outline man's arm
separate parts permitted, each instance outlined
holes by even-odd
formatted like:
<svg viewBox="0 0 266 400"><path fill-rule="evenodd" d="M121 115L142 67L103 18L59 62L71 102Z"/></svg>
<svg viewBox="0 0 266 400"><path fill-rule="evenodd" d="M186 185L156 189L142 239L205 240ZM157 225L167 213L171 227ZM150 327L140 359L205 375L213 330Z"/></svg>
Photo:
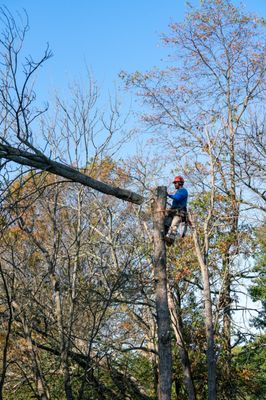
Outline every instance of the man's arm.
<svg viewBox="0 0 266 400"><path fill-rule="evenodd" d="M177 201L181 201L187 198L188 195L187 190L183 189L182 190L178 190L176 193L171 195L172 194L167 194L168 197L172 199Z"/></svg>

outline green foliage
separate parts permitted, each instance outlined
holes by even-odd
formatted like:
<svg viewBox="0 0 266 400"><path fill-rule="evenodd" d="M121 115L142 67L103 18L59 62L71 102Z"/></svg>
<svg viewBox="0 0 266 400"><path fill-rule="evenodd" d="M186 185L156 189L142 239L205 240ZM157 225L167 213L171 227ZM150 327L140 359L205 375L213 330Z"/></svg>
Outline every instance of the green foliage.
<svg viewBox="0 0 266 400"><path fill-rule="evenodd" d="M238 398L244 398L248 400L263 400L266 396L266 335L261 335L245 346L236 348L235 350L234 359L235 368L237 375L237 385L239 393L243 396Z"/></svg>
<svg viewBox="0 0 266 400"><path fill-rule="evenodd" d="M253 322L256 327L265 328L266 326L266 224L264 224L256 231L256 240L258 245L258 249L255 255L256 263L254 270L258 277L254 280L254 284L251 287L249 291L253 300L256 301L260 301L262 305L262 310L258 314L257 318L254 318Z"/></svg>
<svg viewBox="0 0 266 400"><path fill-rule="evenodd" d="M154 396L154 373L150 355L148 356L131 352L124 356L119 360L119 364L123 365L123 369L129 371L130 375L134 377L141 386L145 388L146 393L150 396Z"/></svg>

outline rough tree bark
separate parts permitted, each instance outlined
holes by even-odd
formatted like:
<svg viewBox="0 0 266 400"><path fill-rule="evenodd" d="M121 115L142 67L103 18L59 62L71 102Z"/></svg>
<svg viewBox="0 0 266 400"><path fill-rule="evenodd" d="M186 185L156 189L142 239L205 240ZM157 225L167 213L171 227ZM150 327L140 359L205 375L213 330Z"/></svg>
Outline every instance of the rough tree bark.
<svg viewBox="0 0 266 400"><path fill-rule="evenodd" d="M210 284L209 273L207 264L204 260L204 256L201 250L197 231L193 228L193 238L195 246L195 250L201 270L202 277L203 283L203 294L205 317L205 325L207 344L207 353L208 375L208 400L216 400L216 362L215 349L214 332L213 319L212 304Z"/></svg>
<svg viewBox="0 0 266 400"><path fill-rule="evenodd" d="M7 304L9 314L6 321L6 333L2 332L2 350L0 370L0 400L4 400L4 396L3 393L5 380L8 368L8 354L10 342L11 330L12 332L13 316L12 302L13 294L13 283L12 285L12 289L10 292L4 270L0 261L0 274L2 281L3 285L3 289L2 289L5 293ZM12 276L12 282L14 279Z"/></svg>
<svg viewBox="0 0 266 400"><path fill-rule="evenodd" d="M158 344L159 362L159 377L158 396L159 400L171 400L172 366L170 321L170 315L168 306L167 287L166 260L166 251L164 239L164 210L166 206L166 187L157 187L153 208L154 238L154 270L155 292L156 301L157 321Z"/></svg>
<svg viewBox="0 0 266 400"><path fill-rule="evenodd" d="M168 297L169 309L171 317L172 325L175 336L179 354L181 360L182 368L183 366L184 381L188 395L188 400L196 400L196 397L194 385L192 377L191 367L188 352L185 343L183 335L182 322L180 314L180 308L178 305L179 311L176 306L173 295L170 288L168 290Z"/></svg>

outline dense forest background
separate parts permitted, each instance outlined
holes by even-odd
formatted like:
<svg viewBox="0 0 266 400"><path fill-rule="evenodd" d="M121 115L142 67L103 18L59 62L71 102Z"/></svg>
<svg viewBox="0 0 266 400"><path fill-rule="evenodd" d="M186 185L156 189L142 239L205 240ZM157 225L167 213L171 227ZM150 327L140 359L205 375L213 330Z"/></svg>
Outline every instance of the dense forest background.
<svg viewBox="0 0 266 400"><path fill-rule="evenodd" d="M265 222L265 93L266 48L264 19L247 14L228 0L204 0L198 10L190 7L183 22L171 24L161 39L170 52L164 69L155 68L144 72L120 72L120 79L125 89L136 96L140 121L149 139L146 145L114 97L110 101L108 109L102 110L99 89L92 77L88 76L87 85L74 84L67 99L57 96L54 105L40 107L34 85L36 73L52 56L48 47L40 60L23 57L23 44L29 28L26 13L16 18L5 8L1 8L0 71L0 175L1 212L0 217L0 350L0 399L134 400L199 399L258 400L266 397L265 307L266 303L265 272L266 227ZM158 311L155 295L157 278L154 267L154 228L153 205L157 185L164 184L162 177L181 173L189 193L189 211L192 224L186 236L167 249L167 300L171 323L172 391L163 397L159 389L164 377L158 366ZM123 160L121 145L134 142L135 153Z"/></svg>

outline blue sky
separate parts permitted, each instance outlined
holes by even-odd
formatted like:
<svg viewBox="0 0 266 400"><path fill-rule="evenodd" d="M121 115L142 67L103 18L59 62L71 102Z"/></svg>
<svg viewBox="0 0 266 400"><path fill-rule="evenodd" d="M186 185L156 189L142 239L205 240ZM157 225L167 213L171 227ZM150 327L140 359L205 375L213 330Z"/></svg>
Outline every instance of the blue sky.
<svg viewBox="0 0 266 400"><path fill-rule="evenodd" d="M173 20L181 20L184 15L186 0L29 0L8 0L4 3L13 13L25 9L29 15L30 30L27 37L26 46L26 51L34 57L41 56L43 50L48 42L54 55L41 71L38 82L38 86L42 92L42 97L49 97L55 89L65 89L71 80L81 78L85 73L85 64L91 68L94 76L102 89L112 91L114 81L119 83L118 74L121 69L130 72L137 70L143 71L159 64L164 54L164 50L159 43L160 32L167 32L167 25ZM266 18L266 0L245 0L246 8ZM190 0L191 4L198 5L200 0Z"/></svg>

